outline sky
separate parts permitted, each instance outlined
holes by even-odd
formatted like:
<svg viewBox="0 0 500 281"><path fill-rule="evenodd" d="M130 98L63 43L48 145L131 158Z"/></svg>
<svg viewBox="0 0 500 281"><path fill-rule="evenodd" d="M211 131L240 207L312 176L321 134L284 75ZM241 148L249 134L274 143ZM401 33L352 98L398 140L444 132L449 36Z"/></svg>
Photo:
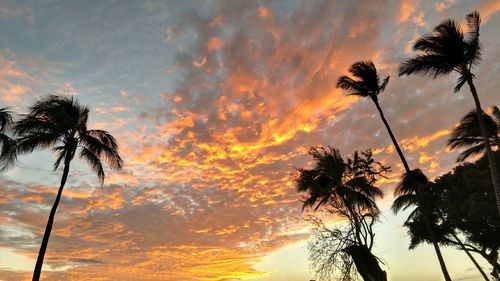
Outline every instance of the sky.
<svg viewBox="0 0 500 281"><path fill-rule="evenodd" d="M481 38L483 46L483 60L475 70L477 88L484 108L494 105L500 84L500 35L500 4L499 0L387 1L246 1L242 0L212 1L0 1L0 106L10 106L16 113L26 113L29 105L47 94L72 95L91 108L89 128L108 130L117 138L126 166L119 174L108 171L103 187L82 160L74 159L52 233L42 274L42 280L146 280L227 281L232 280L295 281L312 279L305 246L309 237L308 210L301 214L301 194L297 193L293 180L295 169L313 164L306 153L311 145L335 146L346 156L357 150L374 149L376 159L393 168L388 178L380 186L386 194L378 203L383 212L377 228L375 254L383 259L390 280L442 280L437 261L429 244L408 251L409 240L402 224L407 213L391 214L392 192L403 170L372 101L347 96L334 85L355 61L373 59L381 75L392 76L379 101L412 167L423 169L431 179L452 169L458 152L445 149L449 131L474 104L466 87L453 95L455 75L435 81L417 76L397 77L398 63L413 55L411 43L448 17L463 24L465 15L477 9L482 14ZM0 175L0 281L30 280L48 214L56 193L62 171L52 172L53 156L50 151L40 151L20 158L15 168ZM481 280L464 254L452 249L443 249L453 280Z"/></svg>

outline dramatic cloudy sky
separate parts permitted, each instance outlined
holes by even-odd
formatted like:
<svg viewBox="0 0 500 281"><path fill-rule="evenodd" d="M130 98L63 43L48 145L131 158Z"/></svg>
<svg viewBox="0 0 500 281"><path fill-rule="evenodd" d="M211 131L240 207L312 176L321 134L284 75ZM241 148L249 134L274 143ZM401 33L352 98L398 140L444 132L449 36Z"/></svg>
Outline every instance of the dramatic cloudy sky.
<svg viewBox="0 0 500 281"><path fill-rule="evenodd" d="M481 33L485 57L476 72L478 90L485 107L495 104L500 85L500 4L499 0L387 1L125 1L1 1L0 5L0 106L8 106L22 114L33 101L49 93L74 96L92 108L89 127L109 130L118 140L127 167L119 174L109 173L102 188L84 163L75 159L57 216L45 261L43 277L47 280L158 280L215 281L219 280L294 281L310 280L305 244L308 237L307 225L300 211L301 195L296 193L292 179L293 169L311 164L305 152L312 145L333 145L346 154L373 147L379 160L394 167L390 177L382 186L387 195L379 202L384 212L378 228L375 253L385 261L390 280L441 280L435 256L428 245L409 252L406 231L401 225L406 216L395 216L387 209L392 199L391 192L402 170L373 104L367 100L349 97L335 87L335 80L356 60L373 59L380 72L392 76L380 102L413 167L420 167L433 177L448 171L453 165L457 153L444 149L448 131L474 104L465 86L459 94L452 93L455 76L434 81L418 77L397 78L397 63L412 55L411 44L418 37L449 16L463 23L465 14L477 9L484 18ZM22 157L15 169L0 175L0 281L29 280L50 208L53 202L61 171L52 172L53 155L46 151ZM462 253L447 248L444 252L452 276L458 280L474 280L476 272Z"/></svg>

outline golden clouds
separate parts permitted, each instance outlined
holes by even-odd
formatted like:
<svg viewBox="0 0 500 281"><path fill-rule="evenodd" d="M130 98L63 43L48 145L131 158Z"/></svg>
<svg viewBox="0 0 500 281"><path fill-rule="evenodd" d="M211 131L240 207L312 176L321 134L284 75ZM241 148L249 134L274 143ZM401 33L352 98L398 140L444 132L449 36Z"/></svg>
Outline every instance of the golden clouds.
<svg viewBox="0 0 500 281"><path fill-rule="evenodd" d="M2 51L0 54L0 99L5 107L6 104L12 105L20 100L24 94L28 92L31 89L28 85L32 83L34 79L33 77L23 71L15 59L16 59L15 55L9 51Z"/></svg>
<svg viewBox="0 0 500 281"><path fill-rule="evenodd" d="M402 168L372 102L351 96L347 97L335 87L337 77L354 61L372 58L391 79L387 91L379 96L385 112L413 167L421 167L434 176L453 163L453 155L442 152L449 127L457 119L453 114L466 105L443 96L441 83L396 78L394 69L413 35L417 36L427 20L434 21L433 4L402 0L401 5L383 6L377 1L368 1L361 4L347 1L311 1L259 3L252 1L218 1L208 5L190 7L188 2L178 5L166 24L156 29L155 40L142 42L139 65L152 71L126 73L131 65L118 63L117 77L134 78L122 85L120 79L104 75L108 71L95 71L87 89L79 76L74 82L81 89L91 90L86 99L99 101L93 105L94 126L110 130L118 138L127 166L123 173L107 175L104 187L88 186L87 171L76 165L70 176L75 181L65 190L51 243L47 265L58 270L45 273L48 280L183 280L192 281L258 279L271 273L254 269L262 257L285 245L305 238L300 215L300 195L296 193L292 179L294 168L306 165L305 153L311 145L333 145L346 152L374 147L378 159L395 171L382 183L389 196ZM16 235L0 241L20 254L31 257L36 253L33 248L40 238L49 205L55 196L55 187L2 183L0 198L0 222L15 230ZM22 81L29 79L17 59L6 54L3 58L6 67L0 68L0 81L13 96L28 98L31 85ZM93 84L102 79L109 84L117 99L106 100L95 94L108 87ZM496 3L491 2L482 9L490 16L498 11ZM130 21L130 25L147 27L157 22L160 13L143 25ZM9 273L7 280L21 280L24 276ZM157 57L149 58L146 65L142 59L160 49ZM483 90L493 94L496 86ZM135 56L124 51L129 61ZM47 178L54 175L37 171ZM24 173L32 168L19 167ZM106 59L104 68L112 67ZM156 7L162 3L147 3Z"/></svg>
<svg viewBox="0 0 500 281"><path fill-rule="evenodd" d="M448 136L450 132L448 129L444 129L446 130L441 130L433 133L433 134L421 137L417 136L407 139L402 140L401 142L404 149L410 151L415 151L426 147L429 143L441 138L445 136Z"/></svg>

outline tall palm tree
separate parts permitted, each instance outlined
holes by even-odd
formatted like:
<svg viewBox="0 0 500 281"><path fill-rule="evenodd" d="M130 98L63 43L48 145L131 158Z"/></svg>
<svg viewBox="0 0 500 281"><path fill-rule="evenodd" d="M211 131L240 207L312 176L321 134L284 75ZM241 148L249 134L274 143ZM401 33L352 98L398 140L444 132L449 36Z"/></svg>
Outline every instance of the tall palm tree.
<svg viewBox="0 0 500 281"><path fill-rule="evenodd" d="M70 170L70 165L78 149L80 158L86 160L92 170L96 173L101 184L103 184L105 176L102 159L108 164L111 169L118 170L122 168L123 162L118 152L118 146L114 137L108 131L87 129L87 122L89 111L87 107L80 105L76 99L51 95L34 103L30 108L30 112L14 124L14 130L18 136L17 149L19 153L29 153L39 149L51 149L56 155L56 160L54 164L54 171L63 163L63 173L57 195L49 216L36 264L32 280L39 281L44 258L58 205Z"/></svg>
<svg viewBox="0 0 500 281"><path fill-rule="evenodd" d="M432 206L426 202L438 199L434 194L426 194L427 192L420 192L427 195L421 195L421 199L425 197L423 201L424 205L419 205L416 194L418 190L422 191L431 187L429 180L419 168L405 174L400 182L394 192L395 199L391 208L396 215L399 211L409 209L407 208L415 207L405 222L406 227L412 220L417 220L424 215L423 209L435 209L429 212L434 213L434 217L438 216L444 223L444 217L439 209L435 208L436 204ZM460 239L455 233L453 229L449 229L449 233L460 247L464 251L486 281L490 280L479 264L467 249Z"/></svg>
<svg viewBox="0 0 500 281"><path fill-rule="evenodd" d="M447 144L450 149L467 148L458 156L457 161L460 162L464 161L474 156L484 154L485 150L484 140L481 133L476 111L472 110L462 118L459 124L452 132ZM500 146L500 111L497 106L493 106L491 115L484 112L482 113L484 122L490 143L498 149Z"/></svg>
<svg viewBox="0 0 500 281"><path fill-rule="evenodd" d="M483 114L478 94L473 81L475 77L471 69L478 64L481 57L481 48L479 40L479 31L481 20L479 13L476 11L466 16L468 30L465 35L460 26L452 20L448 19L444 21L435 28L432 33L425 35L416 42L413 47L415 51L419 52L416 56L405 61L400 65L399 76L406 75L417 74L428 75L434 79L440 77L445 76L453 72L459 73L459 77L456 85L453 91L458 92L466 82L469 87L475 103L477 118L479 122L481 134L483 138L485 148L488 159L498 211L500 216L500 188L495 161L491 148L491 144Z"/></svg>
<svg viewBox="0 0 500 281"><path fill-rule="evenodd" d="M388 132L394 146L400 158L406 173L409 174L411 170L401 149L384 115L383 111L378 102L378 95L384 91L389 81L389 76L382 80L381 81L375 66L372 61L362 61L354 63L350 68L349 71L354 78L347 76L340 76L336 86L347 91L352 95L363 97L368 97L372 99ZM426 223L427 232L429 233L442 271L446 281L451 281L451 278L448 272L438 244L435 238L434 232L430 223L428 216L424 214L424 219ZM418 189L416 195L420 205L422 202Z"/></svg>
<svg viewBox="0 0 500 281"><path fill-rule="evenodd" d="M349 222L351 230L345 235L334 235L335 231L327 231L339 240L350 240L346 244L342 243L341 251L346 252L353 260L360 275L367 281L387 281L386 273L380 267L376 257L371 252L374 240L373 223L378 220L379 210L375 202L376 197L382 197L382 191L375 186L376 182L390 169L373 160L371 151L359 153L355 152L353 158L344 160L337 149L330 147L326 149L321 147L312 147L308 153L315 159L315 167L311 169L298 169L298 175L296 179L298 190L307 194L303 207L316 205L315 210L324 204L328 204L330 212L344 218ZM327 260L332 262L330 255ZM337 266L329 263L328 266Z"/></svg>
<svg viewBox="0 0 500 281"><path fill-rule="evenodd" d="M10 135L9 137L9 132L13 124L13 120L12 113L7 106L0 108L0 171L4 171L11 167L14 163L16 159L16 151L15 146L16 142Z"/></svg>

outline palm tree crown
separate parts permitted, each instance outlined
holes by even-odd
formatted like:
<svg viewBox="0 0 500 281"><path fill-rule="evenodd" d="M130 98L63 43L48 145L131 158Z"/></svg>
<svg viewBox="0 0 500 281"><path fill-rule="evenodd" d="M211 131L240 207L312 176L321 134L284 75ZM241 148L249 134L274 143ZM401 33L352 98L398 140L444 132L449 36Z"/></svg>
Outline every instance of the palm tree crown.
<svg viewBox="0 0 500 281"><path fill-rule="evenodd" d="M355 152L353 158L344 160L337 149L330 147L326 149L321 147L312 147L308 153L313 156L316 163L314 169L298 169L299 174L296 179L298 191L307 193L306 199L303 203L303 209L307 206L313 206L319 201L315 209L318 209L322 204L333 202L338 206L343 206L348 209L375 211L378 210L375 203L375 197L382 197L382 192L374 185L378 179L378 177L383 175L390 168L381 165L380 163L374 161L370 151L363 152L363 157L357 152Z"/></svg>
<svg viewBox="0 0 500 281"><path fill-rule="evenodd" d="M11 167L14 163L16 159L16 153L15 144L16 144L15 140L11 138L8 134L13 124L13 120L12 113L7 106L0 108L0 171L3 171Z"/></svg>
<svg viewBox="0 0 500 281"><path fill-rule="evenodd" d="M397 213L402 210L405 210L411 207L417 206L417 208L409 215L408 220L414 217L420 210L419 205L419 201L417 197L416 193L419 192L423 195L425 189L424 187L428 186L429 182L428 178L425 175L420 169L415 169L403 175L402 180L397 186L394 191L394 195L396 198L393 203L392 207L391 207L394 213Z"/></svg>
<svg viewBox="0 0 500 281"><path fill-rule="evenodd" d="M452 132L447 144L450 149L467 148L458 156L457 161L459 162L464 161L476 155L483 154L485 150L484 140L482 136L476 111L472 110L462 118L459 124ZM492 146L500 147L500 110L495 106L491 107L492 114L490 115L484 112L482 113L485 126Z"/></svg>
<svg viewBox="0 0 500 281"><path fill-rule="evenodd" d="M54 170L57 169L63 160L67 162L72 160L78 148L80 148L79 157L87 161L90 166L97 175L102 184L105 176L101 159L104 158L110 168L117 170L121 169L123 165L123 161L118 152L118 146L114 137L106 131L100 130L87 130L87 122L89 111L87 107L80 105L76 99L51 95L46 98L42 99L37 102L30 108L30 112L26 115L14 125L14 130L18 136L18 153L28 153L38 149L51 148L56 154L56 160L54 164Z"/></svg>
<svg viewBox="0 0 500 281"><path fill-rule="evenodd" d="M414 50L418 52L416 56L405 61L400 65L399 72L400 76L404 75L419 74L428 75L434 78L445 76L455 70L460 76L454 89L457 93L467 81L468 78L473 77L471 70L473 66L478 64L481 58L481 48L479 40L479 29L481 20L478 12L474 12L466 16L468 30L465 34L460 27L455 21L449 19L444 21L434 28L433 32L424 36L417 40L413 47Z"/></svg>
<svg viewBox="0 0 500 281"><path fill-rule="evenodd" d="M377 99L377 95L381 92L384 91L389 81L390 76L388 76L381 81L376 68L372 61L361 61L353 64L348 70L354 78L347 76L340 76L336 86L350 92L350 95L354 95L362 97L370 97L373 99Z"/></svg>

